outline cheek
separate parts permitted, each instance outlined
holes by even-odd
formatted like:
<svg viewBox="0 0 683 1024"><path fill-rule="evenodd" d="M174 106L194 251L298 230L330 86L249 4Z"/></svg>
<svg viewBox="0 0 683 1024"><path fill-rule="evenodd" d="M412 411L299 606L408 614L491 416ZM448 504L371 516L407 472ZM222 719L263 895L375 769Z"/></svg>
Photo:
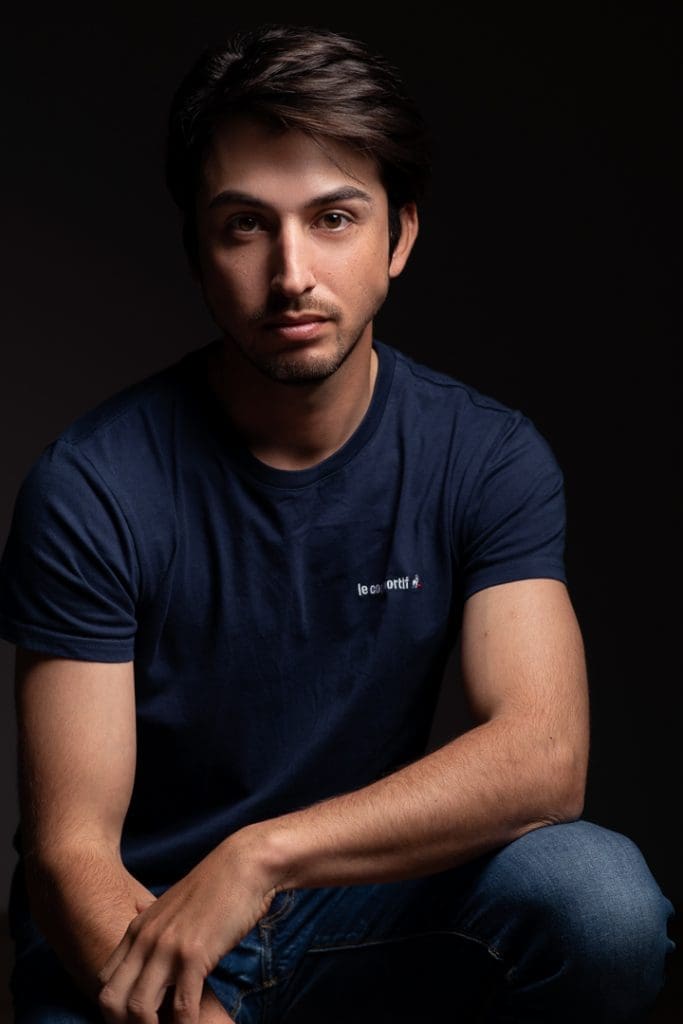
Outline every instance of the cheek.
<svg viewBox="0 0 683 1024"><path fill-rule="evenodd" d="M367 258L357 264L352 270L358 294L362 295L370 305L374 305L378 299L385 297L389 284L388 261L386 250L377 246L372 251Z"/></svg>
<svg viewBox="0 0 683 1024"><path fill-rule="evenodd" d="M330 277L339 287L344 287L348 294L371 297L386 290L389 278L388 271L389 265L387 249L378 242L364 252L351 255L344 262Z"/></svg>
<svg viewBox="0 0 683 1024"><path fill-rule="evenodd" d="M215 302L222 304L228 304L232 306L249 305L250 298L259 289L259 275L257 270L248 259L230 259L230 262L219 257L209 262L206 268L206 282Z"/></svg>

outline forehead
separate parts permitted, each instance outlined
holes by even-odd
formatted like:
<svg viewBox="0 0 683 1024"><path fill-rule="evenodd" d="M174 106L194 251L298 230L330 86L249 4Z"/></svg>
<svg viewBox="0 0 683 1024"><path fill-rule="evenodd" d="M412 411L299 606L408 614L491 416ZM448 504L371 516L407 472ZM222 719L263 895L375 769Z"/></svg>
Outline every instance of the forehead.
<svg viewBox="0 0 683 1024"><path fill-rule="evenodd" d="M313 137L296 128L279 129L252 118L236 117L217 127L202 163L198 197L203 206L222 191L232 189L252 194L267 202L280 203L286 195L292 203L348 185L358 186L377 198L386 197L376 160L334 140Z"/></svg>

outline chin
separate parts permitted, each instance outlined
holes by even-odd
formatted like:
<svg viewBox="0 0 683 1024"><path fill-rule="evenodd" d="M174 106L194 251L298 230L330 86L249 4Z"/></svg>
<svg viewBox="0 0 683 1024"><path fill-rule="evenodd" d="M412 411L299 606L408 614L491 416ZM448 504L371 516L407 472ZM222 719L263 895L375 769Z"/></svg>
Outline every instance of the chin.
<svg viewBox="0 0 683 1024"><path fill-rule="evenodd" d="M345 355L340 358L322 358L305 360L294 357L285 357L266 359L250 360L256 368L271 380L295 386L321 382L332 376L340 367L345 360Z"/></svg>
<svg viewBox="0 0 683 1024"><path fill-rule="evenodd" d="M350 344L345 344L338 338L333 349L317 353L313 351L291 351L275 355L244 349L243 354L259 371L271 380L292 385L304 385L322 382L328 379L336 373L354 350L359 339L360 335Z"/></svg>

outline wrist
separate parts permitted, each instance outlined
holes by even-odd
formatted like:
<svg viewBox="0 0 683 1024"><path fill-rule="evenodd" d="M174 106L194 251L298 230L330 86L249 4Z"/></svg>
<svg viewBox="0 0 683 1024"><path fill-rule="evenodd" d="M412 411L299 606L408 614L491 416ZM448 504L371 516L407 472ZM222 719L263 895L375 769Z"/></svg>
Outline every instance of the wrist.
<svg viewBox="0 0 683 1024"><path fill-rule="evenodd" d="M286 889L297 887L297 845L294 840L293 829L287 823L288 816L259 822L246 826L227 841L237 841L240 858L256 876L258 888L265 894L271 897Z"/></svg>
<svg viewBox="0 0 683 1024"><path fill-rule="evenodd" d="M84 840L82 844L59 843L31 854L25 859L26 883L31 914L62 963L85 993L92 998L96 998L100 988L98 972L120 940L130 921L145 907L155 900L154 896L128 872L122 862L117 847Z"/></svg>

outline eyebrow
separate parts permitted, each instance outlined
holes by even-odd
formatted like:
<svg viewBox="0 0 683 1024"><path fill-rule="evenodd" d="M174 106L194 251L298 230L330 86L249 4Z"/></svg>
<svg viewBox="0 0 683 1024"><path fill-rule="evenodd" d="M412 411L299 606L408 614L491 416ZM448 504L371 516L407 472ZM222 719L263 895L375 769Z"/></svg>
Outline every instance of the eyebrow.
<svg viewBox="0 0 683 1024"><path fill-rule="evenodd" d="M373 205L372 197L366 192L353 186L345 186L326 193L313 197L305 204L306 208L328 205L355 199L365 202L369 206ZM257 197L243 191L230 189L222 191L212 198L208 205L208 209L231 204L241 204L260 209L268 209L271 205Z"/></svg>

